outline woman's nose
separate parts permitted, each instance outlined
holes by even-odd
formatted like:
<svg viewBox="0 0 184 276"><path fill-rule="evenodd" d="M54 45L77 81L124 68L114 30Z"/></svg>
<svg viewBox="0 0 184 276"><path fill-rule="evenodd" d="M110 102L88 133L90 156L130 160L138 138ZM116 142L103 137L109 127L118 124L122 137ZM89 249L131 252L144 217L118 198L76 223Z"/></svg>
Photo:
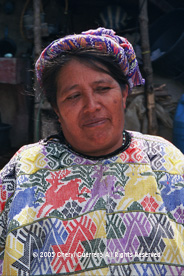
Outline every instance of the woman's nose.
<svg viewBox="0 0 184 276"><path fill-rule="evenodd" d="M95 95L87 95L84 100L84 108L85 112L93 112L100 109L101 107L101 105L99 101L97 96Z"/></svg>

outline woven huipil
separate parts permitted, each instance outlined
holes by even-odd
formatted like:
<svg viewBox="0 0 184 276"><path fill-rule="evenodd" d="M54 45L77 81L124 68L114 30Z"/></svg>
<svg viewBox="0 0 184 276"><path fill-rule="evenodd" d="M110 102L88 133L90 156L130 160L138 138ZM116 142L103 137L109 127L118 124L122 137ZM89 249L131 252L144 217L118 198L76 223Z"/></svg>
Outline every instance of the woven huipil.
<svg viewBox="0 0 184 276"><path fill-rule="evenodd" d="M89 276L94 275L184 275L184 158L182 153L169 142L159 137L145 135L135 132L128 132L131 136L131 142L128 148L114 156L94 160L77 154L71 150L57 139L53 139L26 146L20 149L0 173L0 180L1 212L0 223L1 245L4 249L1 262L2 275L85 275Z"/></svg>

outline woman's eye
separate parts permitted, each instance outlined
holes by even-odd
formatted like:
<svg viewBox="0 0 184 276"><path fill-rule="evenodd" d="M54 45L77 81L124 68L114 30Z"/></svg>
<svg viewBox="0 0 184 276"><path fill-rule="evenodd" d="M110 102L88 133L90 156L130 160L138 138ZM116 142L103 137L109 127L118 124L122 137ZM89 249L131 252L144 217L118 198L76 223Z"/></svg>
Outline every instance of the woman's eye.
<svg viewBox="0 0 184 276"><path fill-rule="evenodd" d="M77 98L81 95L78 93L77 94L73 94L67 97L67 100L72 100Z"/></svg>
<svg viewBox="0 0 184 276"><path fill-rule="evenodd" d="M110 90L110 87L106 86L108 87L105 86L103 87L99 87L98 86L97 91L102 92L108 92L106 91Z"/></svg>

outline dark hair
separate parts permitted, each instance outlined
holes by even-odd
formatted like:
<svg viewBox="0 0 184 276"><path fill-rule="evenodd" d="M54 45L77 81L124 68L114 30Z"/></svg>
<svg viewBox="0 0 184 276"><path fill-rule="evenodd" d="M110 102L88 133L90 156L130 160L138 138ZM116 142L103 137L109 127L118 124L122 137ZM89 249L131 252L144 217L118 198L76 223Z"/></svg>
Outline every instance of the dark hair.
<svg viewBox="0 0 184 276"><path fill-rule="evenodd" d="M56 95L57 91L57 78L60 71L68 62L74 59L84 63L89 66L99 71L104 72L108 74L118 82L122 90L126 88L124 87L129 84L127 79L124 75L119 65L114 56L98 50L89 48L82 48L73 51L69 51L63 52L57 57L46 62L42 75L41 84L42 82L42 88L46 97L49 102L53 107L57 107ZM104 68L103 68L97 64L102 64Z"/></svg>

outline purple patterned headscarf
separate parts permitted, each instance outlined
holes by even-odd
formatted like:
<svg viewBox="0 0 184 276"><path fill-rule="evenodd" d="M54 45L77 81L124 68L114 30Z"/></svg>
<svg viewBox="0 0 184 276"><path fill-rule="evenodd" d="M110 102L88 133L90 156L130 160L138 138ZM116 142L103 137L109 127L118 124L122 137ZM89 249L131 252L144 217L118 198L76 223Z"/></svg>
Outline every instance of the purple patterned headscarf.
<svg viewBox="0 0 184 276"><path fill-rule="evenodd" d="M38 81L41 85L42 72L47 61L56 57L61 53L66 51L73 50L79 48L84 48L91 47L96 49L100 51L104 51L111 54L115 56L121 68L124 75L126 76L129 83L130 91L133 87L137 85L141 85L145 82L141 75L138 64L133 47L126 38L115 35L114 31L110 29L100 28L95 30L91 30L78 34L70 35L63 38L58 39L54 41L44 49L37 61L35 66L36 70L36 74Z"/></svg>

